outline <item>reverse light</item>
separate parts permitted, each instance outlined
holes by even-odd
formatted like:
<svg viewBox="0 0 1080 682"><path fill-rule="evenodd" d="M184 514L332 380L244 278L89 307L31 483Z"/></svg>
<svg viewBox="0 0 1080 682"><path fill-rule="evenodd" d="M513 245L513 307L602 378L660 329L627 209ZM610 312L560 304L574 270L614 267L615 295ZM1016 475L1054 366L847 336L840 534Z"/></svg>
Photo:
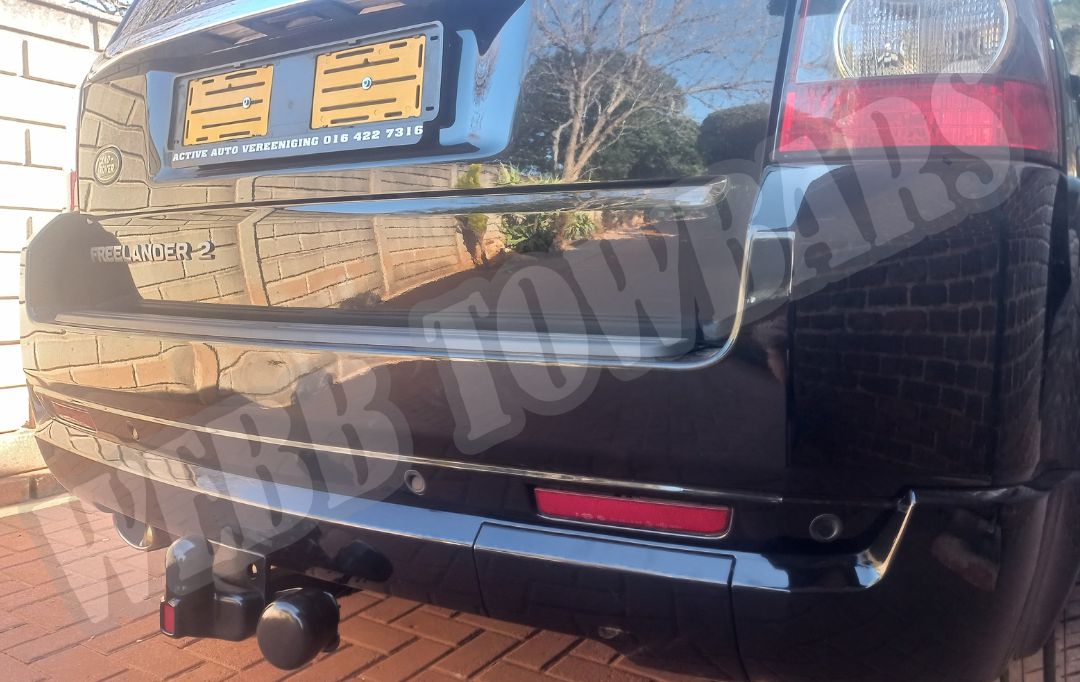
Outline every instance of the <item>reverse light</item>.
<svg viewBox="0 0 1080 682"><path fill-rule="evenodd" d="M723 536L730 528L732 511L729 507L700 505L636 498L628 498L543 489L535 489L535 495L538 511L546 517L610 526L621 526L659 531L707 536Z"/></svg>
<svg viewBox="0 0 1080 682"><path fill-rule="evenodd" d="M779 155L836 155L883 148L949 148L1019 150L1056 158L1059 152L1057 104L1043 24L1038 20L1036 3L1015 3L1007 0L804 0L802 16L797 23L792 66L786 84L777 148Z"/></svg>
<svg viewBox="0 0 1080 682"><path fill-rule="evenodd" d="M843 76L854 78L885 76L950 73L988 73L1004 51L1009 31L1009 11L1003 0L939 0L931 2L906 0L848 0L840 12L834 43L837 65Z"/></svg>

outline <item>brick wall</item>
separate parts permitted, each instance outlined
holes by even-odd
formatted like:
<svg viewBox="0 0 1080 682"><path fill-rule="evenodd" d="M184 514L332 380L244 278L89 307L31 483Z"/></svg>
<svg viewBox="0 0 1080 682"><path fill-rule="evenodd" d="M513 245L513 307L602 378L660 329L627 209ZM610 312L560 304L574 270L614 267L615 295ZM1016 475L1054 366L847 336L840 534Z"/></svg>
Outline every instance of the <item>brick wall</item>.
<svg viewBox="0 0 1080 682"><path fill-rule="evenodd" d="M75 162L75 124L78 102L78 87L97 53L103 49L116 25L116 19L58 0L0 0L0 203L0 432L13 430L26 421L27 407L18 342L19 253L29 235L43 226L68 204L68 174Z"/></svg>

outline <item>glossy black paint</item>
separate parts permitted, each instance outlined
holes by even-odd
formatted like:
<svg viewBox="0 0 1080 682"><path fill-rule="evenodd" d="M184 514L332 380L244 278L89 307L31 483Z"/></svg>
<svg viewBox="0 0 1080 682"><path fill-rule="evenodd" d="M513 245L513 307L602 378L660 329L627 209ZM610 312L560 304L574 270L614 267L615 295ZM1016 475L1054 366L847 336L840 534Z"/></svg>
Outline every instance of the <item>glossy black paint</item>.
<svg viewBox="0 0 1080 682"><path fill-rule="evenodd" d="M608 640L643 664L719 679L986 681L1010 658L1040 646L1080 564L1076 524L1080 388L1080 259L1074 159L1058 167L1008 154L979 158L957 152L782 164L770 160L785 37L797 3L726 0L694 29L731 38L724 59L684 63L683 79L720 78L725 93L683 108L709 154L692 172L646 150L597 157L591 172L501 180L506 167L534 167L554 133L538 69L552 66L537 3L419 0L363 16L313 1L299 8L326 21L283 31L284 12L179 36L100 63L86 84L80 136L82 214L62 216L36 236L27 251L24 355L46 460L62 482L80 496L179 536L194 533L323 579ZM438 116L417 146L178 169L167 163L177 75L242 67L278 55L437 20L447 39ZM574 525L537 516L532 487L554 484L570 489L731 505L734 528L724 539L704 539ZM507 250L493 227L559 213L593 215L598 229L559 249ZM213 262L93 263L89 248L207 240L217 245ZM125 164L116 184L94 182L92 158L105 144L120 148ZM825 513L837 516L843 529L831 543L812 537L811 522ZM77 405L94 425L74 423L57 405ZM427 481L421 496L404 484L410 469Z"/></svg>
<svg viewBox="0 0 1080 682"><path fill-rule="evenodd" d="M737 338L726 360L692 372L587 369L397 357L360 346L346 360L311 347L246 349L235 338L215 337L211 323L195 332L201 342L165 339L114 383L77 380L63 391L155 418L245 435L410 455L433 460L721 491L816 496L898 497L910 486L1020 485L1055 467L1075 467L1075 459L1044 461L1033 437L1039 422L1040 368L1049 324L1070 325L1071 308L1048 309L1054 224L1065 220L1056 198L1061 175L1040 165L1004 162L944 166L928 175L919 164L896 172L887 164L771 169L746 220L757 232L795 234L790 299L763 297L746 308ZM176 298L193 289L192 277L162 283L122 281L124 265L85 276L89 286L71 290L70 274L101 266L85 263L82 244L108 240L106 229L151 234L156 220L75 218L31 246L29 307L41 318L85 310L249 318L254 326L309 320L340 325L436 319L453 325L455 313L478 293L503 313L533 312L535 304L500 309L497 299L519 266L512 256L489 283L457 285L455 277L434 280L368 308L344 304L339 311L281 303L262 307L150 298ZM746 234L733 228L712 236L710 221L657 223L682 261L715 261L728 248L745 251ZM215 211L188 215L169 233L169 240L207 230L206 225L224 217L214 279L218 291L242 269L229 225L244 221L251 211ZM650 281L642 263L656 242L625 240L604 266L588 264L589 251L580 250L558 258L569 263L565 282L583 282L583 272L615 280L618 268L635 273L639 285ZM711 280L693 299L700 329L706 319L720 318L718 343L729 337L737 286L719 267L696 271L697 281ZM215 441L165 434L154 447L179 461L209 456L234 467ZM337 230L365 229L352 207L362 201L304 207L303 214ZM124 336L67 328L66 344L93 344L101 355L122 359L131 342ZM595 311L619 310L619 295L540 303L553 326L587 300ZM963 200L955 186L980 166L1001 184L977 200ZM923 188L921 211L935 220L914 220L894 208L896 188ZM783 251L750 262L750 279L759 289ZM363 399L368 421L342 430L340 409ZM73 375L66 362L37 368L44 387ZM282 373L270 384L263 368L296 366L305 376L293 391L293 372ZM282 482L309 481L313 472L272 467ZM352 456L324 455L323 466L348 467ZM669 299L632 298L664 314ZM168 371L158 392L139 376ZM689 320L676 312L668 332L677 336ZM173 264L139 264L141 277ZM445 224L444 217L413 218L420 226ZM35 257L59 267L35 271ZM262 455L289 461L292 451ZM41 340L58 339L53 330L42 329ZM691 283L677 289L681 298L694 290ZM771 198L804 196L801 204ZM138 429L145 437L156 432L151 424Z"/></svg>

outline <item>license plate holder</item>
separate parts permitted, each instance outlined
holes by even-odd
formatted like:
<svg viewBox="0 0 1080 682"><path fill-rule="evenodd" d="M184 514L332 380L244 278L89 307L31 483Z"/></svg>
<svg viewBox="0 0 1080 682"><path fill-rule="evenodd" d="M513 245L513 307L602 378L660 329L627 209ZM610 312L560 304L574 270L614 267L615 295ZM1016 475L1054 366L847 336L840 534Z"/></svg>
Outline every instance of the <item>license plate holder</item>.
<svg viewBox="0 0 1080 682"><path fill-rule="evenodd" d="M312 129L331 128L364 123L387 122L417 118L423 111L424 66L427 54L427 36L421 35L356 47L319 55L316 61L315 85L312 107Z"/></svg>
<svg viewBox="0 0 1080 682"><path fill-rule="evenodd" d="M265 136L267 132L274 71L272 64L191 79L188 83L188 94L184 119L183 145L187 146Z"/></svg>
<svg viewBox="0 0 1080 682"><path fill-rule="evenodd" d="M443 65L442 23L434 22L342 42L320 45L262 60L259 65L271 66L276 84L270 101L265 135L188 144L189 139L185 134L190 97L189 87L192 80L213 77L215 72L180 75L175 79L173 132L167 150L167 167L175 169L208 167L217 165L260 160L362 150L411 146L421 142L426 124L438 117ZM416 106L416 90L413 84L411 108L382 109L374 120L315 120L316 86L320 58L363 48L411 40L410 46L423 45L423 63L419 63L419 52L410 52L417 57L417 69L397 76L416 75L420 86L420 105ZM239 64L221 75L253 69L256 65ZM328 88L348 83L332 83Z"/></svg>

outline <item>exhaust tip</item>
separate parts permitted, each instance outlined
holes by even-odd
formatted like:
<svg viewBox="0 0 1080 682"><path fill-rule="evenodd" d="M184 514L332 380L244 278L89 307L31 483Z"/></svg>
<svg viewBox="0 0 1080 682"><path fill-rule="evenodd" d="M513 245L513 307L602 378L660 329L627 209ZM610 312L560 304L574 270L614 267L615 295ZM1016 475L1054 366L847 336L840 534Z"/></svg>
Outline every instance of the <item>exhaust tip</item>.
<svg viewBox="0 0 1080 682"><path fill-rule="evenodd" d="M113 513L113 519L114 527L119 537L127 544L136 550L149 552L166 547L173 541L168 534L145 523L119 513Z"/></svg>

